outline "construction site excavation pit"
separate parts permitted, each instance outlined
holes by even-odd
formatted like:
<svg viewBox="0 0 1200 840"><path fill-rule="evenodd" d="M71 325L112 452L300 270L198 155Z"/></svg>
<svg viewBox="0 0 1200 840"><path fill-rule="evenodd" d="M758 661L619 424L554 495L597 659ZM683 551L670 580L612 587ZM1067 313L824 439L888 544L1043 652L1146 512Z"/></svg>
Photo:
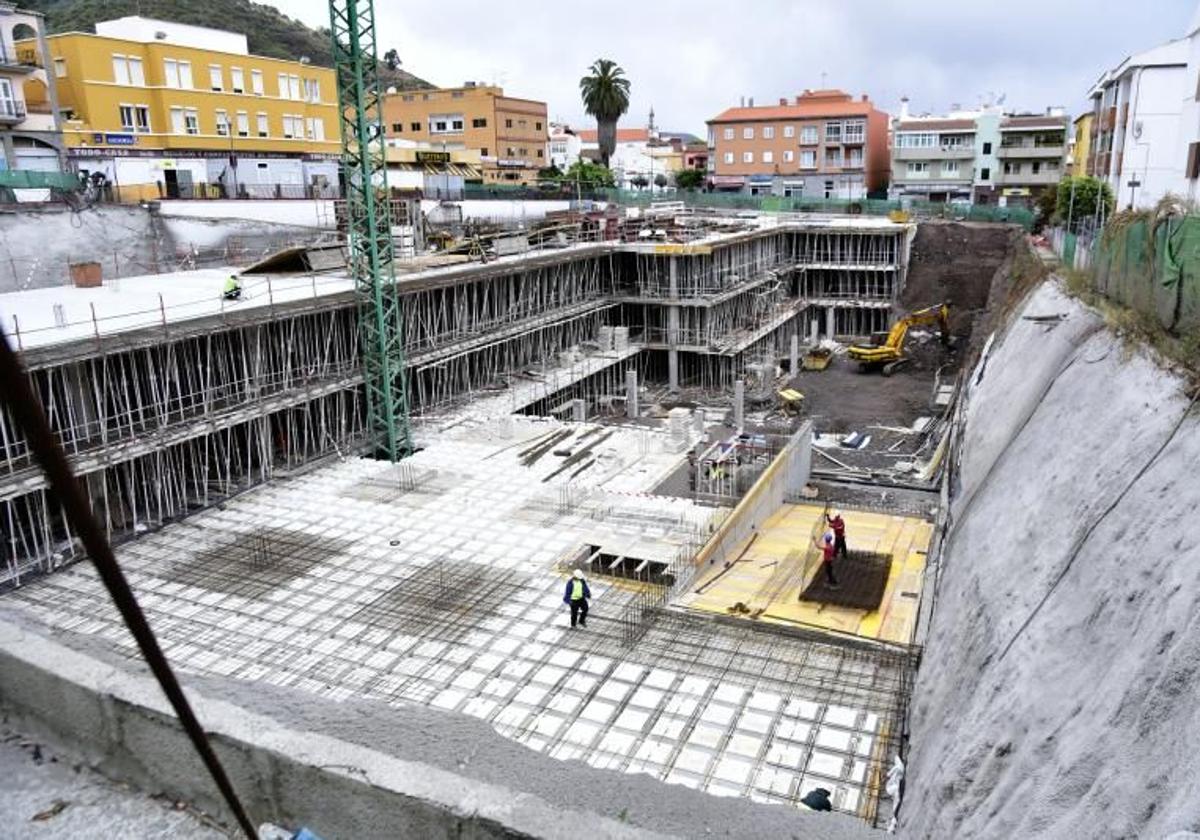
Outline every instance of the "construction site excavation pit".
<svg viewBox="0 0 1200 840"><path fill-rule="evenodd" d="M312 737L450 775L468 794L393 780L374 826L286 792L291 776L243 766L243 783L279 787L271 815L338 836L388 836L386 815L425 809L504 834L555 835L528 812L470 803L497 785L524 803L551 803L610 828L673 836L738 835L747 818L774 834L863 837L904 819L902 778L910 747L909 715L932 625L954 419L970 367L1021 281L1011 264L1024 239L1010 227L764 216L718 221L674 243L608 241L475 264L412 266L396 284L404 314L413 453L395 465L368 457L353 297L336 269L282 285L283 295L269 304L159 314L160 323L138 323L135 308L85 339L49 328L25 333L24 358L104 526L144 612L189 691ZM37 638L121 675L143 679L138 652L9 419L5 415L0 510L5 545L0 664L11 675L31 667L22 638ZM861 369L844 351L920 308L945 303L950 309L949 335L913 328L894 375ZM70 744L79 721L54 720L28 693L0 687L0 700L14 721ZM833 560L839 583L825 581L820 547L834 511L844 519L850 556ZM585 572L592 597L586 627L572 627L563 593L574 570ZM112 756L149 748L124 742L116 726L93 764L153 786ZM221 812L205 782L163 778L164 791ZM279 752L232 723L214 729L247 756ZM123 682L90 687L122 708L150 702ZM0 320L17 311L28 326L41 300L0 300ZM362 785L314 758L305 766L332 785ZM477 750L515 762L511 769L472 761ZM148 293L163 281L152 277L121 281ZM375 736L383 721L392 721L407 738ZM827 796L831 814L811 811L815 791ZM809 367L805 359L824 347L829 365Z"/></svg>

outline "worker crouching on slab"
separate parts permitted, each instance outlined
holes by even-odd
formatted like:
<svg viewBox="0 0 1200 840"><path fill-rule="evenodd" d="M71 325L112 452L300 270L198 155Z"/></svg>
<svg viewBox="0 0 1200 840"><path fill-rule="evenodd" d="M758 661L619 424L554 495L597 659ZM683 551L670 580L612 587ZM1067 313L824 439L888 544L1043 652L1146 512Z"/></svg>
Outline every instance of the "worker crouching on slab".
<svg viewBox="0 0 1200 840"><path fill-rule="evenodd" d="M822 540L813 540L816 547L822 551L823 557L822 565L830 588L838 588L839 585L833 570L833 563L836 551L834 540L834 535L831 533L826 533Z"/></svg>
<svg viewBox="0 0 1200 840"><path fill-rule="evenodd" d="M572 629L577 626L586 627L586 620L588 613L588 601L591 596L590 590L584 576L582 570L576 569L573 573L572 578L567 581L566 588L563 600L570 608L570 619Z"/></svg>
<svg viewBox="0 0 1200 840"><path fill-rule="evenodd" d="M242 295L242 287L240 277L235 274L231 274L227 279L223 288L222 296L225 300L234 301L239 300Z"/></svg>

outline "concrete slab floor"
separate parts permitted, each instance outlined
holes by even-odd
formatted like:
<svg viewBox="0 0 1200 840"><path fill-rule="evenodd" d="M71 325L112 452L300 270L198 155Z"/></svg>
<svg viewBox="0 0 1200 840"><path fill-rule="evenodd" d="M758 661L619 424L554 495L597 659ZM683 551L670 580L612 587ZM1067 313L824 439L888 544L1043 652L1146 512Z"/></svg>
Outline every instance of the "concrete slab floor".
<svg viewBox="0 0 1200 840"><path fill-rule="evenodd" d="M3 727L0 734L0 809L4 825L0 835L11 840L73 840L84 837L136 838L143 840L227 840L228 835L212 825L202 816L103 777L69 755Z"/></svg>
<svg viewBox="0 0 1200 840"><path fill-rule="evenodd" d="M830 629L889 642L909 644L913 638L922 588L925 561L934 525L915 517L846 509L847 541L852 549L890 555L891 566L880 609L870 611L799 601L798 594L822 571L819 553L812 541L825 531L824 505L786 505L766 522L759 537L730 569L714 568L694 583L689 593L678 600L681 606L726 615L732 606L741 602L758 621Z"/></svg>
<svg viewBox="0 0 1200 840"><path fill-rule="evenodd" d="M182 671L302 690L329 700L372 699L396 706L417 703L485 720L499 733L553 758L581 760L595 767L645 774L710 793L791 805L816 786L829 788L837 810L870 817L877 812L881 769L889 759L899 703L899 666L786 635L765 634L671 613L632 646L625 646L623 618L637 590L592 577L593 609L587 630L572 630L562 601L562 562L587 542L617 553L668 561L706 529L718 511L648 493L684 456L669 450L667 432L619 428L595 450L597 465L570 482L543 482L563 460L552 453L525 467L518 454L547 431L570 430L569 447L593 427L507 417L487 422L464 421L423 442L427 447L399 466L356 458L257 490L121 547L119 558L169 657ZM18 610L66 633L92 637L135 660L134 646L90 567L81 564L25 586L0 598L0 610Z"/></svg>

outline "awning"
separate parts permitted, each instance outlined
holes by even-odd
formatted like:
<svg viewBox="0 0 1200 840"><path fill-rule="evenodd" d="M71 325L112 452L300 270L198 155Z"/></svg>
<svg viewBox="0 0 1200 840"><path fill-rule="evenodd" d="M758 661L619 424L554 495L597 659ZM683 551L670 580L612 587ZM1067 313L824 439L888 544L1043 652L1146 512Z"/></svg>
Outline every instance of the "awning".
<svg viewBox="0 0 1200 840"><path fill-rule="evenodd" d="M745 180L742 176L713 175L710 179L711 183L715 186L722 187L739 187L744 184Z"/></svg>

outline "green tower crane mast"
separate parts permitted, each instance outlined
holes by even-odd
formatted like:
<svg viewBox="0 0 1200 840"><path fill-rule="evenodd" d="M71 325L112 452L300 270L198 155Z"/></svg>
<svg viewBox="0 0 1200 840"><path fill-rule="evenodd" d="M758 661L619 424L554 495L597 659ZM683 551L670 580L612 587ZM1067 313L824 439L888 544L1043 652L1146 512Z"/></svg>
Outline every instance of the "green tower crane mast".
<svg viewBox="0 0 1200 840"><path fill-rule="evenodd" d="M398 293L395 281L390 197L387 189L381 89L377 69L376 30L373 0L330 0L331 29L338 90L342 152L341 163L348 221L349 263L359 302L359 327L367 409L367 430L376 454L395 461L412 452L406 370Z"/></svg>

